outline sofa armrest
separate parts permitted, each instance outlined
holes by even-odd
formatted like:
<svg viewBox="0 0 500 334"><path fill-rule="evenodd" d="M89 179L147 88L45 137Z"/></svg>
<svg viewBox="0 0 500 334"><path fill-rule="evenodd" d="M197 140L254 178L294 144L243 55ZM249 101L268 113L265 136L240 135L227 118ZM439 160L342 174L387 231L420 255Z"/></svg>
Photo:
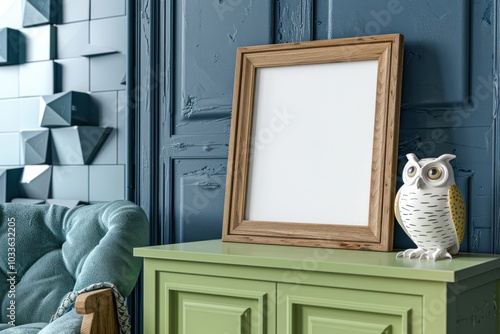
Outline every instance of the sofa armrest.
<svg viewBox="0 0 500 334"><path fill-rule="evenodd" d="M83 314L83 318L81 328L81 334L112 334L119 333L119 327L117 319L115 302L112 290L108 288L109 289L102 289L84 293L78 296L75 305L77 314Z"/></svg>

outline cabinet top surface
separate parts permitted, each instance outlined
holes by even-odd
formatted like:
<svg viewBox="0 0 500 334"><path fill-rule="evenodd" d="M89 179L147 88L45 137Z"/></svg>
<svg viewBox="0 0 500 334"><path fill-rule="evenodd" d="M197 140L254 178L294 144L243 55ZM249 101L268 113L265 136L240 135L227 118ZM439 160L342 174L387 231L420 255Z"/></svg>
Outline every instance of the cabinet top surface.
<svg viewBox="0 0 500 334"><path fill-rule="evenodd" d="M452 260L424 261L396 258L396 252L382 252L287 246L252 244L223 242L218 240L196 242L135 248L134 255L140 257L158 259L210 263L273 268L309 270L313 271L399 278L411 278L421 280L453 282L482 274L490 271L495 275L499 275L500 269L500 256L484 254L467 254L463 253L455 255Z"/></svg>

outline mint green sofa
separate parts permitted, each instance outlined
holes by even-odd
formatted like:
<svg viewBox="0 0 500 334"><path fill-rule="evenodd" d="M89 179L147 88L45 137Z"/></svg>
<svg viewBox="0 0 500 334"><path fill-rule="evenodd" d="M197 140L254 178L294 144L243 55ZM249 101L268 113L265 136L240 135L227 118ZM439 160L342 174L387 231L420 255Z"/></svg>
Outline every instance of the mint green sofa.
<svg viewBox="0 0 500 334"><path fill-rule="evenodd" d="M22 333L80 333L82 315L76 313L72 305L65 304L61 307L63 301L70 292L79 291L97 283L107 282L113 284L122 296L128 296L134 287L141 269L141 259L132 257L133 248L149 245L149 225L146 215L140 207L128 201L115 201L107 203L80 206L70 209L62 206L48 205L0 204L0 330L1 334ZM51 322L51 318L57 312L61 313L59 317Z"/></svg>

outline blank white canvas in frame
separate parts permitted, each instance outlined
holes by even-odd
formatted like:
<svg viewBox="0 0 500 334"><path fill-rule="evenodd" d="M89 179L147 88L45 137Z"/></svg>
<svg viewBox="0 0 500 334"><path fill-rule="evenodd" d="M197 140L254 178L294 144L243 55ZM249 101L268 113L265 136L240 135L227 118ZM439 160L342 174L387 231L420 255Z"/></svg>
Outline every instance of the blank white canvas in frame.
<svg viewBox="0 0 500 334"><path fill-rule="evenodd" d="M254 105L246 207L246 219L256 221L292 222L325 224L368 225L376 95L378 61L364 61L265 68L257 69L255 86Z"/></svg>

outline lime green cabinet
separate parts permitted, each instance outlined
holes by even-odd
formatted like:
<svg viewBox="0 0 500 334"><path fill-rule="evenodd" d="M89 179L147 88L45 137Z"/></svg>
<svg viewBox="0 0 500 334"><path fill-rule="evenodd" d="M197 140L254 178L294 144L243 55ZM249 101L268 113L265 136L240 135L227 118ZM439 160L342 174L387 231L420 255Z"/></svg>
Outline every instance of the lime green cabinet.
<svg viewBox="0 0 500 334"><path fill-rule="evenodd" d="M218 240L140 248L135 249L135 255L144 258L144 305L145 333L194 334L234 334L238 333L287 334L316 334L419 333L426 334L461 333L499 333L500 258L496 256L461 254L450 260L431 262L397 259L394 253L388 253L250 244L224 243Z"/></svg>
<svg viewBox="0 0 500 334"><path fill-rule="evenodd" d="M241 279L235 279L196 275L190 275L167 272L157 272L157 308L153 313L158 312L158 332L149 327L146 332L175 333L206 333L207 328L214 333L257 334L274 333L274 321L266 316L267 308L271 306L270 296L274 296L275 290L275 284L268 282L257 282Z"/></svg>

